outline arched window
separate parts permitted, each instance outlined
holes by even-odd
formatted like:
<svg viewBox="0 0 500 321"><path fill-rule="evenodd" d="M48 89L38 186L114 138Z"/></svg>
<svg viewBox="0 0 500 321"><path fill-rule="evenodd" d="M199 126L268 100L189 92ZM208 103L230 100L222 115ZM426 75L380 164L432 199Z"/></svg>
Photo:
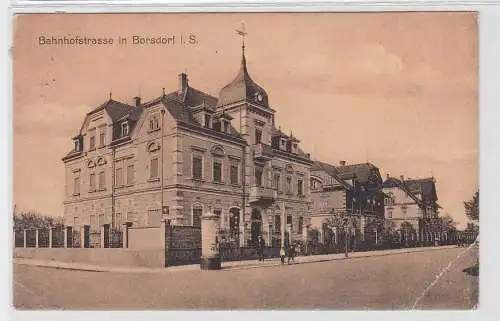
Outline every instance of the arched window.
<svg viewBox="0 0 500 321"><path fill-rule="evenodd" d="M197 203L194 203L192 209L191 225L194 227L202 228L201 227L201 217L203 213L203 207L201 204Z"/></svg>

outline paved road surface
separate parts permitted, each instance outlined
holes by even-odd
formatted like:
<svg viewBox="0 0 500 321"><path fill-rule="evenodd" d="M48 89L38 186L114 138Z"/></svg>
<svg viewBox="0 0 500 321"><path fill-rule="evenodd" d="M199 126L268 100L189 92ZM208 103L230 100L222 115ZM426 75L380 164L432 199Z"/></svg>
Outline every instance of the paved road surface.
<svg viewBox="0 0 500 321"><path fill-rule="evenodd" d="M14 306L20 309L140 309L194 309L198 308L239 309L261 309L284 308L307 309L315 308L328 309L410 309L414 307L418 309L469 309L476 305L478 294L478 276L462 271L477 264L478 249L453 248L432 251L315 263L220 271L178 271L166 273L120 273L73 271L29 266L15 265L13 270L14 284Z"/></svg>

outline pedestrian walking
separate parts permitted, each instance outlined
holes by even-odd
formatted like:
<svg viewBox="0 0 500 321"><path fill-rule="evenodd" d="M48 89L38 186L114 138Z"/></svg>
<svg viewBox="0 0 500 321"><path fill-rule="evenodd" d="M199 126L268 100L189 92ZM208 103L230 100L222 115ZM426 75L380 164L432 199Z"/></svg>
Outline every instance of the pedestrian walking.
<svg viewBox="0 0 500 321"><path fill-rule="evenodd" d="M260 235L259 234L258 241L258 249L259 261L264 261L264 252L265 242L262 236Z"/></svg>
<svg viewBox="0 0 500 321"><path fill-rule="evenodd" d="M285 250L282 246L280 249L280 253L281 263L284 264L285 260Z"/></svg>
<svg viewBox="0 0 500 321"><path fill-rule="evenodd" d="M288 264L290 264L290 261L291 259L294 264L295 262L294 258L295 256L295 248L294 244L290 244L288 247Z"/></svg>

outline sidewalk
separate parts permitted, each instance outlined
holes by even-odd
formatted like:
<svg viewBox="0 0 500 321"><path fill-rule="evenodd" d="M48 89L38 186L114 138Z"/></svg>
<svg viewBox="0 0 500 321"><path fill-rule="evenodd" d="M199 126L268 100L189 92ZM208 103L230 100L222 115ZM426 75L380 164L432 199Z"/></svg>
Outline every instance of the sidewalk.
<svg viewBox="0 0 500 321"><path fill-rule="evenodd" d="M137 273L168 273L178 271L200 271L199 264L161 268L122 267L99 266L83 263L73 262L43 261L19 258L13 258L13 264L73 270L99 272ZM457 246L451 245L449 246L429 247L409 248L385 250L349 253L349 259L401 254L408 253L437 250L453 248ZM264 267L281 266L280 258L271 258L261 262L257 260L251 260L228 262L222 262L222 270L240 270ZM344 253L335 254L302 256L295 257L295 264L302 264L346 259Z"/></svg>

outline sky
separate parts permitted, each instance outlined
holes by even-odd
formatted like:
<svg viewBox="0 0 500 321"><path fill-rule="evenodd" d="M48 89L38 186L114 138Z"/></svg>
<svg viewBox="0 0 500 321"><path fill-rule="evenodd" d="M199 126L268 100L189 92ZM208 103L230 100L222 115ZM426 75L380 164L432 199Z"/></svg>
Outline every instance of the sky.
<svg viewBox="0 0 500 321"><path fill-rule="evenodd" d="M177 73L186 72L191 86L217 96L220 89L234 78L239 68L241 53L241 39L234 30L245 24L247 66L252 79L267 91L272 108L277 111L276 121L285 132L293 132L301 141L301 148L314 159L337 164L341 159L349 163L371 162L379 168L383 179L387 174L412 178L435 177L441 213L451 215L463 228L466 222L462 202L471 198L478 187L478 27L476 14L456 12L394 13L269 13L249 14L33 14L16 16L13 30L13 196L17 211L35 210L47 215L62 215L64 195L64 165L61 159L72 147L71 137L77 134L87 112L106 101L111 91L113 99L133 104L133 97L139 95L144 101L159 96L163 87L169 92L177 89ZM77 36L115 38L114 45L64 46L39 44L39 37ZM153 37L176 35L175 45L133 45L132 36ZM196 37L196 44L179 44L180 35ZM118 37L127 37L127 45L117 44Z"/></svg>

